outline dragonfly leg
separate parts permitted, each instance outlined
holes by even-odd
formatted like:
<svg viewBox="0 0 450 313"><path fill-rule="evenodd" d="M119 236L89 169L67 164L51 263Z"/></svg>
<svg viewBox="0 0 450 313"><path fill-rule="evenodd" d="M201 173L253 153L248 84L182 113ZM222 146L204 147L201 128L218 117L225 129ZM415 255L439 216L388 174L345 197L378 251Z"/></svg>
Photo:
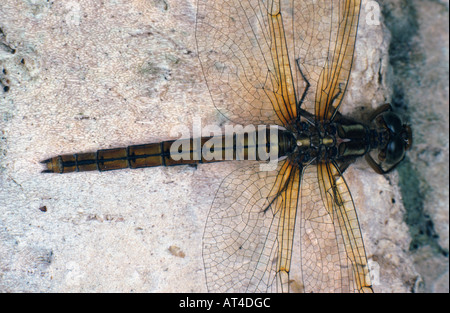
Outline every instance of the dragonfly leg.
<svg viewBox="0 0 450 313"><path fill-rule="evenodd" d="M298 103L297 104L297 109L300 113L303 112L307 112L303 110L302 111L301 107L308 92L311 85L306 77L303 73L301 69L300 60L300 58L296 60L297 67L302 77L306 84L305 90L304 90L300 99ZM299 120L300 116L301 115L302 115L309 120L311 118L308 116L306 116L302 114L299 114L298 117ZM315 120L313 119L310 121L312 122Z"/></svg>
<svg viewBox="0 0 450 313"><path fill-rule="evenodd" d="M379 107L374 111L372 113L369 117L369 121L373 121L378 115L387 111L392 111L392 108L390 104L388 103L385 104Z"/></svg>
<svg viewBox="0 0 450 313"><path fill-rule="evenodd" d="M353 162L354 164L355 159L348 158L338 164L337 168L338 168L341 174L343 174L348 168Z"/></svg>
<svg viewBox="0 0 450 313"><path fill-rule="evenodd" d="M289 182L289 178L285 183L281 190L280 189L277 193L266 207L262 210L263 214L267 214L266 213L275 201L280 197L283 192L287 190ZM275 211L274 213L276 213Z"/></svg>
<svg viewBox="0 0 450 313"><path fill-rule="evenodd" d="M271 208L273 203L280 197L281 197L284 192L288 189L289 185L291 182L293 176L292 173L290 174L286 180L281 188L281 189L278 190L276 194L273 198L262 211L264 215L270 208ZM302 171L300 167L298 170L301 172ZM276 213L275 211L274 214Z"/></svg>
<svg viewBox="0 0 450 313"><path fill-rule="evenodd" d="M338 110L340 105L340 102L337 107L333 105L337 98L344 92L345 85L344 84L340 83L338 87L339 90L332 99L330 103L330 105L333 109L334 112L330 119L331 120L333 121L336 117L339 112ZM344 89L342 86L344 85Z"/></svg>
<svg viewBox="0 0 450 313"><path fill-rule="evenodd" d="M336 113L334 117L333 121L343 125L351 125L356 124L359 122L354 119L347 117L343 115L338 111L336 111Z"/></svg>
<svg viewBox="0 0 450 313"><path fill-rule="evenodd" d="M305 117L304 118L306 119L313 124L314 124L314 115L305 110L300 108L299 110L298 108L299 116Z"/></svg>

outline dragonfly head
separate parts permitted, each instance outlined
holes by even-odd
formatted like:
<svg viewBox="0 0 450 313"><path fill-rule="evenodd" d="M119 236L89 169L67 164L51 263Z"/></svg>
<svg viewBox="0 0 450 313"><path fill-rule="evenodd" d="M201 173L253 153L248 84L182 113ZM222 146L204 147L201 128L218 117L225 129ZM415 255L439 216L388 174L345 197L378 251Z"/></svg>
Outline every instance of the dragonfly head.
<svg viewBox="0 0 450 313"><path fill-rule="evenodd" d="M409 150L412 144L412 134L410 126L406 124L404 124L399 116L393 112L389 110L380 113L374 117L372 121L374 122L377 130L377 134L379 138L377 148L366 155L366 159L369 164L377 173L384 174L394 169L404 158L407 150Z"/></svg>

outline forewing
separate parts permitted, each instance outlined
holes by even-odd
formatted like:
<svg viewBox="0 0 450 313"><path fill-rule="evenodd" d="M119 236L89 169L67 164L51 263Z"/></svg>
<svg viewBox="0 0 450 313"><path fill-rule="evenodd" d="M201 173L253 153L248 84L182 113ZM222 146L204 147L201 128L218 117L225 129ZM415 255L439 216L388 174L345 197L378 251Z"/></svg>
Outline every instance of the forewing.
<svg viewBox="0 0 450 313"><path fill-rule="evenodd" d="M352 198L345 181L335 165L328 163L308 167L304 170L301 192L302 211L301 216L301 242L302 280L306 292L372 292L366 256L360 228Z"/></svg>
<svg viewBox="0 0 450 313"><path fill-rule="evenodd" d="M293 54L293 2L283 1L265 0L241 0L219 1L198 0L198 6L196 32L197 45L199 57L206 82L215 106L231 121L242 124L274 124L286 126L297 117L296 105L297 106L292 66L295 62Z"/></svg>
<svg viewBox="0 0 450 313"><path fill-rule="evenodd" d="M288 160L279 163L277 171L272 172L260 170L259 164L238 169L225 178L217 193L208 216L203 239L203 256L208 290L214 292L287 292L289 288L289 278L296 211L298 202L299 180L300 176L299 169L291 165Z"/></svg>
<svg viewBox="0 0 450 313"><path fill-rule="evenodd" d="M328 120L333 119L340 106L347 87L353 60L361 4L361 0L341 0L331 2L331 10L327 16L331 16L331 25L334 25L330 30L329 45L328 52L324 66L317 83L315 103L315 114L317 119L322 120Z"/></svg>

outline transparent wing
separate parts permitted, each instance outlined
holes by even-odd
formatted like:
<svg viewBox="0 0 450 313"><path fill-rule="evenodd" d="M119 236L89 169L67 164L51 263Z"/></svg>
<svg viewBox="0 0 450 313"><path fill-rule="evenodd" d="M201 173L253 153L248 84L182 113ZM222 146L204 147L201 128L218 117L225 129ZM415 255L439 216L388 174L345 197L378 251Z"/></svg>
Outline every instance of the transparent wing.
<svg viewBox="0 0 450 313"><path fill-rule="evenodd" d="M345 182L335 166L331 164L321 164L317 166L308 166L302 171L287 160L279 164L277 171L272 172L260 171L258 164L241 168L231 173L222 183L215 198L206 223L203 241L203 256L208 290L214 292L371 292L369 273L361 233L352 199Z"/></svg>
<svg viewBox="0 0 450 313"><path fill-rule="evenodd" d="M203 256L208 290L214 292L286 292L289 288L289 278L299 186L299 169L292 166L287 160L279 164L276 172L260 171L259 164L245 167L232 172L222 183L216 195L206 223L203 241Z"/></svg>
<svg viewBox="0 0 450 313"><path fill-rule="evenodd" d="M213 101L218 110L234 122L242 124L274 124L286 126L297 117L300 107L322 119L333 116L338 109L346 88L353 59L353 54L359 17L360 1L344 0L303 1L243 0L216 1L198 0L196 32L197 48L204 76Z"/></svg>
<svg viewBox="0 0 450 313"><path fill-rule="evenodd" d="M307 167L304 171L301 192L302 211L301 215L301 239L302 279L305 291L310 292L372 292L364 245L353 201L347 185L344 179L340 174L336 166L330 163Z"/></svg>
<svg viewBox="0 0 450 313"><path fill-rule="evenodd" d="M198 0L196 35L198 52L204 75L212 98L215 105L221 113L234 122L242 124L272 124L285 125L296 116L296 103L282 15L287 10L292 9L290 4L281 9L279 1L242 0L218 1Z"/></svg>

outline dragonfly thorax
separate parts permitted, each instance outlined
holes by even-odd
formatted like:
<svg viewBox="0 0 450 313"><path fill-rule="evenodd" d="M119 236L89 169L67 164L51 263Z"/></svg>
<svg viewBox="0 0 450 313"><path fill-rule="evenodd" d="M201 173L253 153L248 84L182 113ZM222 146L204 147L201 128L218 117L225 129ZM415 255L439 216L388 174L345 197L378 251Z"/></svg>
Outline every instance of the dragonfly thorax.
<svg viewBox="0 0 450 313"><path fill-rule="evenodd" d="M297 164L303 164L323 162L335 159L338 155L337 143L338 143L337 129L335 124L329 123L316 123L314 126L305 122L300 122L295 128L293 135L295 138L295 145L292 150L292 156Z"/></svg>
<svg viewBox="0 0 450 313"><path fill-rule="evenodd" d="M383 135L370 129L363 124L355 122L356 123L318 122L313 125L301 121L295 128L292 134L295 138L295 145L291 150L291 156L297 164L305 165L310 163L314 164L335 161L342 161L359 157L364 155L371 149L378 146L378 137Z"/></svg>

